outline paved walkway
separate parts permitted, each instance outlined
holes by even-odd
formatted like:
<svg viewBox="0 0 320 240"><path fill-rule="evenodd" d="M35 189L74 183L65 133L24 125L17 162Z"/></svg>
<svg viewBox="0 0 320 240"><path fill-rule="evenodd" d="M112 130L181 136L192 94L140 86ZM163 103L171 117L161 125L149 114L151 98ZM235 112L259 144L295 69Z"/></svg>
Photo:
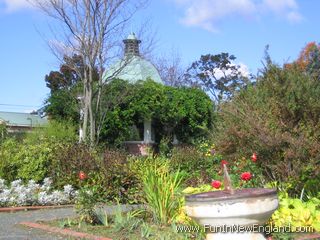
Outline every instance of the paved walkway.
<svg viewBox="0 0 320 240"><path fill-rule="evenodd" d="M12 239L17 240L49 240L66 239L66 236L61 236L55 235L39 230L35 229L31 229L17 224L24 221L33 222L41 220L51 220L55 219L71 217L75 216L73 208L62 208L60 209L39 210L31 211L23 211L12 213L0 213L0 240L8 240Z"/></svg>
<svg viewBox="0 0 320 240"><path fill-rule="evenodd" d="M61 236L36 229L28 228L18 224L18 223L23 222L28 222L45 221L64 218L71 217L75 217L76 215L73 208L71 206L70 208L48 209L43 210L25 211L20 211L12 213L0 213L0 240L8 240L12 239L17 240L46 240L69 239L74 239L72 238L66 238L66 236ZM141 205L129 206L123 205L119 207L122 209L120 210L125 212L134 209L143 207ZM119 206L105 206L104 209L109 214L113 214Z"/></svg>

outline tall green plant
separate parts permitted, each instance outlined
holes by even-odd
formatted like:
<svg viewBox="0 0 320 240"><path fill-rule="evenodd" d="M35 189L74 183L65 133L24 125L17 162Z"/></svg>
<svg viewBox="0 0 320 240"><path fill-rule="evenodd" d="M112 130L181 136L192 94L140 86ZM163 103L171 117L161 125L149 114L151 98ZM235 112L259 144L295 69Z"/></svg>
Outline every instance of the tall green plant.
<svg viewBox="0 0 320 240"><path fill-rule="evenodd" d="M182 180L182 176L179 170L174 173L170 173L169 168L168 162L165 160L155 159L151 160L150 164L146 165L144 174L142 176L143 186L143 190L145 194L146 202L151 210L156 221L161 224L167 224L172 222L175 217L178 213L178 209L179 205L178 199L177 192Z"/></svg>

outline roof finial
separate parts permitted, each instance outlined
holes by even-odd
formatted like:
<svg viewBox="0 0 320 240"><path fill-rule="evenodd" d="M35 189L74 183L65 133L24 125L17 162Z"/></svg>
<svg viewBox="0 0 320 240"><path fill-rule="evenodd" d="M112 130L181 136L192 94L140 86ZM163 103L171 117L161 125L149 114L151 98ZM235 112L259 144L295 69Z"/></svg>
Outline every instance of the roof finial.
<svg viewBox="0 0 320 240"><path fill-rule="evenodd" d="M127 39L123 40L123 41L125 45L125 56L139 56L139 45L141 42L141 41L137 39L134 32L132 32L132 33L128 35Z"/></svg>

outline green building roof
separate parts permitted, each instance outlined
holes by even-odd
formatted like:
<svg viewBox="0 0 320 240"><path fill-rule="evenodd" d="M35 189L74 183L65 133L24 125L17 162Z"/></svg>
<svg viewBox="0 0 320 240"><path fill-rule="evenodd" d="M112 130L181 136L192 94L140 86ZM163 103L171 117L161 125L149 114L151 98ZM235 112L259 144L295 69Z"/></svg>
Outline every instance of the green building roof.
<svg viewBox="0 0 320 240"><path fill-rule="evenodd" d="M3 122L8 126L27 127L42 126L48 123L48 121L46 117L43 118L38 115L34 114L27 113L9 112L1 112L0 110L0 123Z"/></svg>
<svg viewBox="0 0 320 240"><path fill-rule="evenodd" d="M104 78L103 76L104 81L107 81L111 79L117 78L121 79L126 80L131 83L134 83L140 80L145 80L149 78L156 82L161 83L163 83L159 74L157 70L152 63L144 59L139 56L131 56L133 57L123 59L119 61L113 65L104 73Z"/></svg>
<svg viewBox="0 0 320 240"><path fill-rule="evenodd" d="M139 51L139 44L141 41L137 39L134 33L132 33L123 41L125 45L125 54L124 58L117 62L108 69L104 74L103 78L105 82L116 78L126 80L131 83L134 83L140 80L145 80L149 78L156 82L164 84L163 83L160 76L158 71L152 63L146 60L140 56Z"/></svg>

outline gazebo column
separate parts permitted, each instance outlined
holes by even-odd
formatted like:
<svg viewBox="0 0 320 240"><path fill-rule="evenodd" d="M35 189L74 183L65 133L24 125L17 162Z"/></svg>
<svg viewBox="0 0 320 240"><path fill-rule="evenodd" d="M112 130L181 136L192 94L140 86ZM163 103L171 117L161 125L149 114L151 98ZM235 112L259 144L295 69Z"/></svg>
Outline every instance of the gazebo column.
<svg viewBox="0 0 320 240"><path fill-rule="evenodd" d="M154 142L152 140L152 124L150 119L146 119L148 120L144 120L144 143L147 144Z"/></svg>
<svg viewBox="0 0 320 240"><path fill-rule="evenodd" d="M179 144L179 141L175 133L173 136L173 140L172 144L175 145Z"/></svg>

